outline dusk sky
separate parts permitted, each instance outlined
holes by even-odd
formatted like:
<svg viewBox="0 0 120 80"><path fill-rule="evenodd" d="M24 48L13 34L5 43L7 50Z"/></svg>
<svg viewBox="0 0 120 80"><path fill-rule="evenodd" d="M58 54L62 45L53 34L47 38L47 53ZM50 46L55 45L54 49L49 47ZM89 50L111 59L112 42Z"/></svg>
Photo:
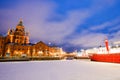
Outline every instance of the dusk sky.
<svg viewBox="0 0 120 80"><path fill-rule="evenodd" d="M30 41L33 43L41 41L45 42L47 44L49 43L63 47L64 50L69 51L80 50L81 48L85 49L93 47L97 47L101 45L104 46L104 41L106 38L109 39L110 44L115 41L120 41L120 0L0 0L0 33L2 34L6 34L8 29L11 28L15 28L21 18L23 19L23 23L25 27L25 30L30 32Z"/></svg>

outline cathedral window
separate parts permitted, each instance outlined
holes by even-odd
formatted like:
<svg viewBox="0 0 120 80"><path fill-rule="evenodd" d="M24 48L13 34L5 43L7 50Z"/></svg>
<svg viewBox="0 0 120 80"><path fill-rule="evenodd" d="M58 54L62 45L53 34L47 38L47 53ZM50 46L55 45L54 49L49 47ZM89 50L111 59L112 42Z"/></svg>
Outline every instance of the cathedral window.
<svg viewBox="0 0 120 80"><path fill-rule="evenodd" d="M18 29L15 30L18 31Z"/></svg>

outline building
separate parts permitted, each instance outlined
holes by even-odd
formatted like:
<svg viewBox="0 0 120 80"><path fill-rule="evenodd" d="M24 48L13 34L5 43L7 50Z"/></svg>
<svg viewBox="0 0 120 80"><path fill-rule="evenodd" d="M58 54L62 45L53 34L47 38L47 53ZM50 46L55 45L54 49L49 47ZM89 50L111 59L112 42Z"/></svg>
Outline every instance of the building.
<svg viewBox="0 0 120 80"><path fill-rule="evenodd" d="M45 43L41 41L35 44L31 44L29 40L29 32L26 32L22 21L21 19L15 29L9 29L6 36L4 36L0 35L0 56L3 57L32 57L47 56L60 56L64 53L63 52L62 48L50 46L46 45Z"/></svg>
<svg viewBox="0 0 120 80"><path fill-rule="evenodd" d="M0 36L0 56L2 56L4 51L5 42L5 38L1 35Z"/></svg>

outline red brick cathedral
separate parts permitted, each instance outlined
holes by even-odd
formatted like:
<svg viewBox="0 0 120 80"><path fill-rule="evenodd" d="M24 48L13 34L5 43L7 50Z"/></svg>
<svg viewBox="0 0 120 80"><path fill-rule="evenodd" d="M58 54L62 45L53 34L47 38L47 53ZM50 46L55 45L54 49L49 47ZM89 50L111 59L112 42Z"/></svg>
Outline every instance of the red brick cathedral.
<svg viewBox="0 0 120 80"><path fill-rule="evenodd" d="M54 47L49 46L44 43L41 41L35 44L31 44L29 40L29 32L26 32L22 21L21 19L15 29L9 29L6 36L4 36L0 35L0 57L31 57L35 56L33 57L46 56L61 56L63 52L62 48Z"/></svg>

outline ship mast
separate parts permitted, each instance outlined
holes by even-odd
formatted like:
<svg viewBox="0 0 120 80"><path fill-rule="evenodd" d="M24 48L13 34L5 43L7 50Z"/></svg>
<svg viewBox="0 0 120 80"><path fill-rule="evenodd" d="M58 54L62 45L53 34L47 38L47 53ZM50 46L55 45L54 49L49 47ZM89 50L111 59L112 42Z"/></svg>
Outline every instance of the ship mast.
<svg viewBox="0 0 120 80"><path fill-rule="evenodd" d="M106 38L105 43L106 49L109 55L109 44L107 39Z"/></svg>

